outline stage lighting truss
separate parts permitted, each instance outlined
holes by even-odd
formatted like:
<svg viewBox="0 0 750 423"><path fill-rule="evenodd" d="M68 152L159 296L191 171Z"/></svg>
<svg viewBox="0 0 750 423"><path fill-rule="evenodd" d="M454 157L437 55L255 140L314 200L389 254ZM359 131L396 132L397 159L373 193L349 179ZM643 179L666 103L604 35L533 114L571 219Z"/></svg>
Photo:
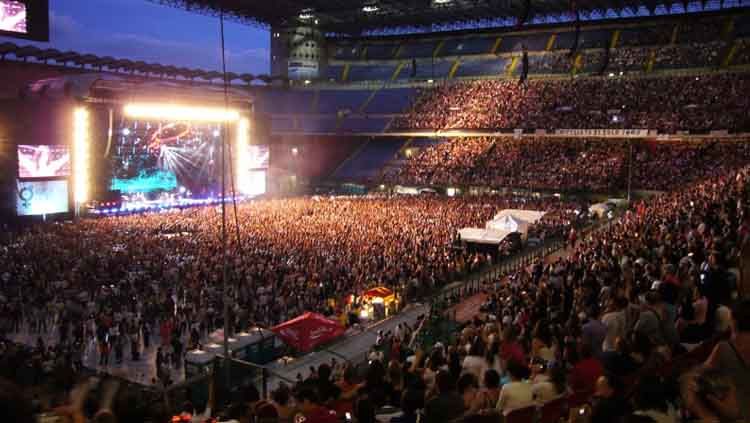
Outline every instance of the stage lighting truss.
<svg viewBox="0 0 750 423"><path fill-rule="evenodd" d="M229 123L240 121L240 115L238 111L230 109L206 107L198 107L169 104L145 103L132 103L125 106L123 110L125 115L131 118L176 121L215 122Z"/></svg>
<svg viewBox="0 0 750 423"><path fill-rule="evenodd" d="M73 175L74 181L74 201L78 206L88 201L89 193L89 162L90 158L89 145L89 113L84 107L79 107L74 110L73 148L74 154L74 161L73 165L74 171Z"/></svg>

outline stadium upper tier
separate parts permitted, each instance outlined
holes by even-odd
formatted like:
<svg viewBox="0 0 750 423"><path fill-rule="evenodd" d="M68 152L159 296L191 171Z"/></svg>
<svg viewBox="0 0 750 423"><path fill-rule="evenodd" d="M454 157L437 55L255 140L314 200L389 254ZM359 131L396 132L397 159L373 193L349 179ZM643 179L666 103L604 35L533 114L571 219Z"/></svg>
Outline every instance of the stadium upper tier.
<svg viewBox="0 0 750 423"><path fill-rule="evenodd" d="M363 133L374 134L389 131L433 131L442 130L485 131L581 129L648 129L670 134L682 131L705 133L714 130L745 132L750 131L750 118L747 111L750 107L750 72L712 72L687 75L662 74L653 76L631 77L618 75L569 79L535 79L522 84L514 79L477 80L428 85L421 88L383 88L371 90L267 90L256 95L256 110L270 115L273 133Z"/></svg>
<svg viewBox="0 0 750 423"><path fill-rule="evenodd" d="M521 70L521 53L525 47L529 53L529 73L533 75L542 74L562 74L603 73L609 71L648 72L677 68L715 68L750 64L748 60L746 38L750 37L750 18L743 10L729 15L666 17L659 20L627 20L582 24L578 33L574 24L490 33L433 34L417 38L375 38L360 40L329 40L329 66L323 77L329 81L355 83L366 81L395 81L517 75Z"/></svg>
<svg viewBox="0 0 750 423"><path fill-rule="evenodd" d="M746 72L750 67L750 14L743 9L730 14L709 15L581 24L578 34L574 25L546 26L517 31L374 38L358 40L329 40L329 60L323 76L328 82L281 90L262 90L257 97L257 110L270 115L274 133L376 133L405 130L510 130L515 129L636 128L673 131L748 130L750 125L745 113L750 85ZM528 49L528 72L532 80L525 86L516 84L523 71L522 50Z"/></svg>

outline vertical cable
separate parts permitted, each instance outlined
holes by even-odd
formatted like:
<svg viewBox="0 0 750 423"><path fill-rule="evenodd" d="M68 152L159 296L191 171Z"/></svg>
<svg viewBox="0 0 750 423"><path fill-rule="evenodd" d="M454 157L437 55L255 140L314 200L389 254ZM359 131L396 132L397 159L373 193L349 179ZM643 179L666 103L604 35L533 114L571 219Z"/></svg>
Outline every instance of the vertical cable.
<svg viewBox="0 0 750 423"><path fill-rule="evenodd" d="M222 231L222 262L223 308L224 324L223 343L224 361L226 376L226 389L228 393L231 388L231 358L229 352L229 308L228 304L229 300L228 289L228 263L227 240L226 197L226 145L227 123L223 121L223 133L221 139L222 146L221 151L221 168L222 202L221 211L222 223L221 227ZM225 53L224 24L224 13L222 8L220 12L220 27L222 62L222 67L224 78L225 109L227 108L228 100L228 92Z"/></svg>

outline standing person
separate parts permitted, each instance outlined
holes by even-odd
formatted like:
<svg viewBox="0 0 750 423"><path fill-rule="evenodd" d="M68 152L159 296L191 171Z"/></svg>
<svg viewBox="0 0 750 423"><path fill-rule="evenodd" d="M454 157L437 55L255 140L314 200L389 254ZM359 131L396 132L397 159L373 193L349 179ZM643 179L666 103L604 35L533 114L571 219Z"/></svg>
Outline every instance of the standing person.
<svg viewBox="0 0 750 423"><path fill-rule="evenodd" d="M143 327L141 327L143 338L144 349L148 349L150 345L150 336L151 334L149 325L147 321L143 319L141 326Z"/></svg>
<svg viewBox="0 0 750 423"><path fill-rule="evenodd" d="M113 340L114 346L116 363L119 364L117 365L122 364L124 352L124 336L118 336Z"/></svg>
<svg viewBox="0 0 750 423"><path fill-rule="evenodd" d="M494 409L498 401L500 393L500 375L495 369L489 369L485 371L483 379L484 387L475 398L472 404L468 414L476 414L483 410L487 410Z"/></svg>
<svg viewBox="0 0 750 423"><path fill-rule="evenodd" d="M573 392L570 401L573 407L586 403L594 393L597 380L603 375L604 371L603 367L600 361L593 356L591 346L584 343L580 345L580 353L581 359L575 363L571 370L568 378L570 386Z"/></svg>
<svg viewBox="0 0 750 423"><path fill-rule="evenodd" d="M172 363L175 368L179 368L181 362L183 345L178 336L174 336L171 341L172 349Z"/></svg>
<svg viewBox="0 0 750 423"><path fill-rule="evenodd" d="M106 335L99 343L99 349L100 357L99 366L108 366L109 362L110 346L109 339L109 335Z"/></svg>
<svg viewBox="0 0 750 423"><path fill-rule="evenodd" d="M335 412L327 408L320 404L318 397L314 389L310 387L304 387L299 390L296 396L297 403L303 417L299 420L299 415L295 417L295 421L303 421L307 423L338 423L339 420Z"/></svg>
<svg viewBox="0 0 750 423"><path fill-rule="evenodd" d="M139 344L138 330L138 326L135 322L131 324L130 342L131 352L131 357L132 361L138 361L140 357Z"/></svg>
<svg viewBox="0 0 750 423"><path fill-rule="evenodd" d="M581 333L582 337L582 342L588 344L591 348L593 356L599 358L601 357L604 342L607 336L607 327L600 318L599 314L598 307L591 307L587 315L588 320L583 324Z"/></svg>
<svg viewBox="0 0 750 423"><path fill-rule="evenodd" d="M527 373L528 369L521 364L515 361L510 361L507 367L507 371L510 377L511 381L503 386L500 392L496 407L500 413L516 408L523 407L533 403L533 385L523 380Z"/></svg>
<svg viewBox="0 0 750 423"><path fill-rule="evenodd" d="M719 369L730 375L736 391L737 401L740 406L740 411L744 420L750 419L750 300L744 300L735 307L733 314L733 336L731 340L719 342L704 365L710 369ZM716 404L718 409L720 404Z"/></svg>
<svg viewBox="0 0 750 423"><path fill-rule="evenodd" d="M487 362L484 356L485 354L485 348L484 343L478 335L469 348L469 354L464 358L461 368L462 366L463 371L474 375L475 380L480 380L488 366Z"/></svg>
<svg viewBox="0 0 750 423"><path fill-rule="evenodd" d="M444 370L439 370L435 376L435 383L439 394L425 404L425 418L427 422L436 423L448 422L463 415L464 411L464 401L462 397L456 393L450 374Z"/></svg>
<svg viewBox="0 0 750 423"><path fill-rule="evenodd" d="M609 305L606 312L602 317L602 322L606 328L606 334L602 348L604 352L616 351L616 342L618 338L625 339L627 332L627 318L625 310L628 308L628 300L624 297L619 296L609 301Z"/></svg>

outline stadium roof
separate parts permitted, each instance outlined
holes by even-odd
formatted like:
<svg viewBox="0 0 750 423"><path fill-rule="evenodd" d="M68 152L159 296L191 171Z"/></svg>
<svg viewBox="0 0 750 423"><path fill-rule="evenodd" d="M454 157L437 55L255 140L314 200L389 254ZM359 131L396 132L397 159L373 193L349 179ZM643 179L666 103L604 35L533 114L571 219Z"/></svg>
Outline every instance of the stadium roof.
<svg viewBox="0 0 750 423"><path fill-rule="evenodd" d="M225 74L215 71L178 67L156 63L146 63L142 61L133 61L126 59L118 59L108 56L102 57L70 51L63 52L55 49L43 49L30 45L17 45L10 42L0 43L0 62L13 58L17 61L48 64L52 62L58 65L86 70L104 71L149 77L169 78L176 79L214 81L223 80ZM231 72L227 72L227 81L243 81L250 85L254 80L269 83L281 78L267 75L238 74Z"/></svg>
<svg viewBox="0 0 750 423"><path fill-rule="evenodd" d="M574 21L577 10L579 19L584 20L686 13L742 6L743 0L701 0L697 1L649 0L271 0L149 0L159 3L207 14L218 15L223 12L230 18L246 23L267 27L273 25L316 25L329 34L370 35L439 31L508 26L523 23L550 23Z"/></svg>

